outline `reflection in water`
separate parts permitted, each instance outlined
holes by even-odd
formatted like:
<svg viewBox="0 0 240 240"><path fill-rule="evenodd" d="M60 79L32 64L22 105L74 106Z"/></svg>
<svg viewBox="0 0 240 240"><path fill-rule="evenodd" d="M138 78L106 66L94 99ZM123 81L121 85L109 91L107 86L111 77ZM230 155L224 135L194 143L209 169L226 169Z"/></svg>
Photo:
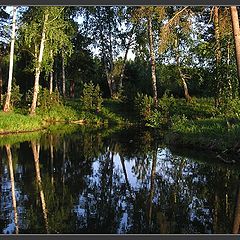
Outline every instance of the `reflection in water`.
<svg viewBox="0 0 240 240"><path fill-rule="evenodd" d="M32 141L31 143L33 155L34 157L35 166L36 176L36 180L38 187L41 201L43 214L45 222L46 232L49 233L48 218L48 216L46 204L44 193L42 183L40 169L39 161L40 145L39 143L36 143L36 141Z"/></svg>
<svg viewBox="0 0 240 240"><path fill-rule="evenodd" d="M197 154L167 148L154 140L151 132L134 129L127 129L115 132L80 128L77 132L66 135L62 133L48 134L43 135L40 139L13 145L11 149L14 157L15 175L13 173L13 163L9 161L11 150L7 151L7 155L2 157L1 168L1 190L0 201L1 205L0 226L2 232L15 232L10 230L9 224L14 221L18 233L230 233L239 231L239 211L239 191L236 204L236 191L238 187L238 172L234 166L216 163L208 153L202 156ZM8 197L13 189L12 196L19 195L15 200ZM12 205L17 217L11 218ZM10 178L5 170L9 164ZM12 185L15 181L18 185Z"/></svg>
<svg viewBox="0 0 240 240"><path fill-rule="evenodd" d="M157 153L157 149L155 150L153 150L152 163L151 175L150 192L148 202L149 207L148 212L148 224L149 232L151 232L151 228L152 214L152 210L154 191L154 182L156 173L156 169Z"/></svg>
<svg viewBox="0 0 240 240"><path fill-rule="evenodd" d="M9 144L8 143L5 147L6 149L8 162L9 166L10 180L11 184L12 198L12 203L14 211L14 217L15 229L16 234L18 234L19 233L18 220L17 206L16 201L15 187L14 172L13 167L12 156L11 149Z"/></svg>

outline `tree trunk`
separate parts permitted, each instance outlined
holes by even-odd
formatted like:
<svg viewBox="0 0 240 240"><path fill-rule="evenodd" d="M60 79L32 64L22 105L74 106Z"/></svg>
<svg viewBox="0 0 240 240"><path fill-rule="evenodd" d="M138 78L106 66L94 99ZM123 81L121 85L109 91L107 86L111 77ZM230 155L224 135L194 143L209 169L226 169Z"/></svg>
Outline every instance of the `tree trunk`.
<svg viewBox="0 0 240 240"><path fill-rule="evenodd" d="M71 80L70 83L70 97L73 98L74 98L75 90L75 84L74 80Z"/></svg>
<svg viewBox="0 0 240 240"><path fill-rule="evenodd" d="M216 61L216 78L217 84L216 82L215 97L215 106L218 107L220 103L219 102L219 97L221 90L221 78L220 74L221 56L222 55L221 52L220 35L219 24L219 8L220 7L216 6L214 8L214 28L216 44L216 49L215 53Z"/></svg>
<svg viewBox="0 0 240 240"><path fill-rule="evenodd" d="M48 217L48 213L46 204L45 197L42 184L40 169L39 158L40 149L40 145L38 144L34 141L31 142L31 143L33 155L34 157L35 167L36 175L36 179L39 191L42 207L43 215L45 223L46 231L48 234L49 232Z"/></svg>
<svg viewBox="0 0 240 240"><path fill-rule="evenodd" d="M55 91L58 91L58 76L57 65L57 61L55 61L55 68L54 73L55 87Z"/></svg>
<svg viewBox="0 0 240 240"><path fill-rule="evenodd" d="M120 75L119 84L119 89L121 89L123 84L122 82L124 75L125 68L126 66L127 56L132 43L132 39L134 30L135 29L135 25L134 25L131 30L131 35L128 43L126 49L124 57L123 64Z"/></svg>
<svg viewBox="0 0 240 240"><path fill-rule="evenodd" d="M35 80L34 87L33 98L31 107L30 111L30 115L34 115L35 113L36 108L37 104L37 100L39 89L39 80L41 69L41 65L43 57L44 47L46 35L46 24L48 20L48 14L49 13L45 14L43 26L41 41L40 46L39 55L37 65L35 71Z"/></svg>
<svg viewBox="0 0 240 240"><path fill-rule="evenodd" d="M16 234L20 233L19 232L18 220L17 207L16 200L15 187L14 172L13 167L12 156L11 149L9 144L7 144L6 146L5 144L7 155L9 166L10 179L11 185L12 196L12 200L14 212L14 221L16 230Z"/></svg>
<svg viewBox="0 0 240 240"><path fill-rule="evenodd" d="M232 23L233 31L235 46L236 61L237 65L237 70L239 86L238 85L239 92L240 94L240 36L239 23L237 7L236 6L232 6L230 7L231 11Z"/></svg>
<svg viewBox="0 0 240 240"><path fill-rule="evenodd" d="M53 91L53 69L51 69L50 73L49 86L49 91L51 95ZM50 53L52 60L53 58L53 52L51 49Z"/></svg>
<svg viewBox="0 0 240 240"><path fill-rule="evenodd" d="M157 107L158 103L157 92L156 75L156 68L155 59L154 48L153 39L152 24L152 20L150 15L148 18L148 31L149 43L150 51L151 65L152 83L153 92L154 106Z"/></svg>
<svg viewBox="0 0 240 240"><path fill-rule="evenodd" d="M176 56L176 62L178 70L180 75L181 81L183 87L184 93L185 98L187 102L191 102L191 96L189 94L187 83L185 79L185 77L181 70L180 56L179 49L179 44L178 37L175 42Z"/></svg>
<svg viewBox="0 0 240 240"><path fill-rule="evenodd" d="M227 46L227 68L228 66L227 74L227 78L229 90L229 95L232 100L233 97L233 90L231 81L231 77L229 73L230 61L230 41L232 40L228 39Z"/></svg>
<svg viewBox="0 0 240 240"><path fill-rule="evenodd" d="M64 97L66 97L66 85L65 70L65 66L64 59L65 61L64 54L62 51L62 92Z"/></svg>
<svg viewBox="0 0 240 240"><path fill-rule="evenodd" d="M13 16L12 31L11 40L10 55L9 72L8 82L8 86L7 91L5 104L3 110L5 111L3 112L8 112L10 110L10 106L11 90L12 86L13 70L13 66L14 48L15 37L16 19L16 13L17 7L13 7Z"/></svg>
<svg viewBox="0 0 240 240"><path fill-rule="evenodd" d="M239 233L240 219L240 185L239 183L237 194L237 199L235 209L234 217L233 230L233 234L237 234Z"/></svg>

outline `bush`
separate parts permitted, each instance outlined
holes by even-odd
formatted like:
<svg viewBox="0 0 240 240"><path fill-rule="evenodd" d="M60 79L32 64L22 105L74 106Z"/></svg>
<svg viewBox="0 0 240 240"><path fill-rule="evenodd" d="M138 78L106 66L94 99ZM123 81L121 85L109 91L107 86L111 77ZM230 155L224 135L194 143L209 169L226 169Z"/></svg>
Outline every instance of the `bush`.
<svg viewBox="0 0 240 240"><path fill-rule="evenodd" d="M14 83L13 82L11 92L10 107L12 109L16 107L20 107L21 103L22 95L20 92L20 90L19 86ZM6 98L6 94L4 94L3 97L3 103L5 103Z"/></svg>
<svg viewBox="0 0 240 240"><path fill-rule="evenodd" d="M102 96L99 85L97 83L96 87L91 81L90 83L86 83L84 84L83 93L81 97L81 99L82 105L84 110L94 110L98 112L101 111L103 99L102 100Z"/></svg>
<svg viewBox="0 0 240 240"><path fill-rule="evenodd" d="M174 115L176 103L175 98L171 95L170 97L166 92L163 96L163 97L158 100L158 107L154 109L154 102L152 97L147 95L141 94L138 93L135 99L135 106L137 111L140 118L144 120L147 126L156 127L165 126L165 127L170 125L171 123L171 117Z"/></svg>
<svg viewBox="0 0 240 240"><path fill-rule="evenodd" d="M134 103L136 111L140 118L140 120L148 121L152 114L154 109L154 102L152 97L145 94L145 95L141 93L137 93L137 96L135 98Z"/></svg>
<svg viewBox="0 0 240 240"><path fill-rule="evenodd" d="M229 99L226 98L219 107L218 111L219 116L226 118L235 118L239 119L240 117L240 100L239 98Z"/></svg>
<svg viewBox="0 0 240 240"><path fill-rule="evenodd" d="M60 95L58 91L55 91L50 94L50 92L49 90L45 88L41 88L39 92L38 99L38 105L40 110L43 111L49 111L51 108L56 107L62 105L62 100Z"/></svg>
<svg viewBox="0 0 240 240"><path fill-rule="evenodd" d="M39 107L39 110L42 111L50 111L52 107L63 105L61 97L58 91L55 91L50 94L50 91L46 88L42 88L40 85L39 90L37 102L37 107ZM29 89L26 95L26 103L30 106L32 102L33 95L33 91Z"/></svg>

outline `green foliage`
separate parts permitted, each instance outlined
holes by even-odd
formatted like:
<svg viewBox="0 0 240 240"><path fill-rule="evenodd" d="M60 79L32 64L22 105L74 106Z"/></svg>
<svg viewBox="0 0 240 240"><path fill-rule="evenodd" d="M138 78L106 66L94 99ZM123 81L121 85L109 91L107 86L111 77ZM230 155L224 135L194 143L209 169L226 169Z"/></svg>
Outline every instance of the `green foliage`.
<svg viewBox="0 0 240 240"><path fill-rule="evenodd" d="M39 109L39 110L43 112L44 111L48 112L49 111L56 106L64 105L61 97L58 91L55 91L50 94L50 91L46 88L42 88L40 85L39 90L37 102L37 106ZM33 96L33 91L32 89L27 91L25 98L26 102L27 103L29 107L31 105Z"/></svg>
<svg viewBox="0 0 240 240"><path fill-rule="evenodd" d="M102 100L102 96L99 85L97 83L96 87L91 81L90 83L86 83L84 84L83 93L81 99L82 105L84 110L94 110L98 112L101 111L103 99Z"/></svg>
<svg viewBox="0 0 240 240"><path fill-rule="evenodd" d="M218 115L222 117L229 118L236 118L240 119L240 99L238 98L233 99L225 98L223 102L221 104L218 109Z"/></svg>
<svg viewBox="0 0 240 240"><path fill-rule="evenodd" d="M154 102L152 97L142 93L137 93L136 97L134 102L137 113L142 120L146 121L150 118L154 108Z"/></svg>
<svg viewBox="0 0 240 240"><path fill-rule="evenodd" d="M31 117L16 113L8 113L0 112L0 132L7 132L26 131L30 131L42 128L42 122L40 117L38 116Z"/></svg>
<svg viewBox="0 0 240 240"><path fill-rule="evenodd" d="M175 108L176 102L175 98L171 95L170 97L166 92L163 96L158 102L158 107L154 109L154 102L152 97L147 95L141 94L138 93L135 99L135 106L138 113L140 117L140 119L144 120L147 126L154 127L166 126L170 125L171 121L171 117L173 116Z"/></svg>
<svg viewBox="0 0 240 240"><path fill-rule="evenodd" d="M39 109L38 113L42 118L42 120L50 123L61 122L67 122L80 119L79 118L79 113L75 110L70 107L62 105L56 105L58 106L53 106L50 108L49 108L47 112L45 111L41 111L41 109Z"/></svg>
<svg viewBox="0 0 240 240"><path fill-rule="evenodd" d="M20 107L21 102L22 98L22 94L20 92L20 87L14 83L12 85L11 93L10 104L10 108L13 109L19 107ZM5 102L6 96L6 94L4 94L3 97L3 102Z"/></svg>
<svg viewBox="0 0 240 240"><path fill-rule="evenodd" d="M38 104L41 111L48 111L53 108L57 107L63 104L62 101L61 97L58 91L55 91L50 94L50 91L46 88L41 88L39 92L38 99Z"/></svg>
<svg viewBox="0 0 240 240"><path fill-rule="evenodd" d="M14 84L12 86L11 97L11 101L10 101L12 106L15 107L19 107L21 102L22 94L20 92L20 87L18 85Z"/></svg>

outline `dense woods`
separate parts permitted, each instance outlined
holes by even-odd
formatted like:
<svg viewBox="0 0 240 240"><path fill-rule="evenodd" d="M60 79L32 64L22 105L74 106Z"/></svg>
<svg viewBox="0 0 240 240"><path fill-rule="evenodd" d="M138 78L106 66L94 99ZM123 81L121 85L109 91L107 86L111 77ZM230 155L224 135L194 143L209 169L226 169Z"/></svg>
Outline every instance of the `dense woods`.
<svg viewBox="0 0 240 240"><path fill-rule="evenodd" d="M177 134L180 130L193 132L197 129L196 135L205 131L208 136L212 129L204 129L205 125L218 125L218 130L231 134L233 140L237 135L240 109L239 104L240 81L239 72L239 60L240 42L238 9L235 5L230 7L224 6L143 6L135 7L118 6L60 7L32 7L1 7L1 84L1 104L4 112L11 112L10 116L20 122L28 121L28 115L32 116L31 127L26 127L26 130L36 129L55 121L67 121L104 124L123 120L114 115L116 106L121 107L125 120L133 117L137 122L151 127L169 129ZM2 131L25 130L2 127ZM2 119L6 115L2 112Z"/></svg>

